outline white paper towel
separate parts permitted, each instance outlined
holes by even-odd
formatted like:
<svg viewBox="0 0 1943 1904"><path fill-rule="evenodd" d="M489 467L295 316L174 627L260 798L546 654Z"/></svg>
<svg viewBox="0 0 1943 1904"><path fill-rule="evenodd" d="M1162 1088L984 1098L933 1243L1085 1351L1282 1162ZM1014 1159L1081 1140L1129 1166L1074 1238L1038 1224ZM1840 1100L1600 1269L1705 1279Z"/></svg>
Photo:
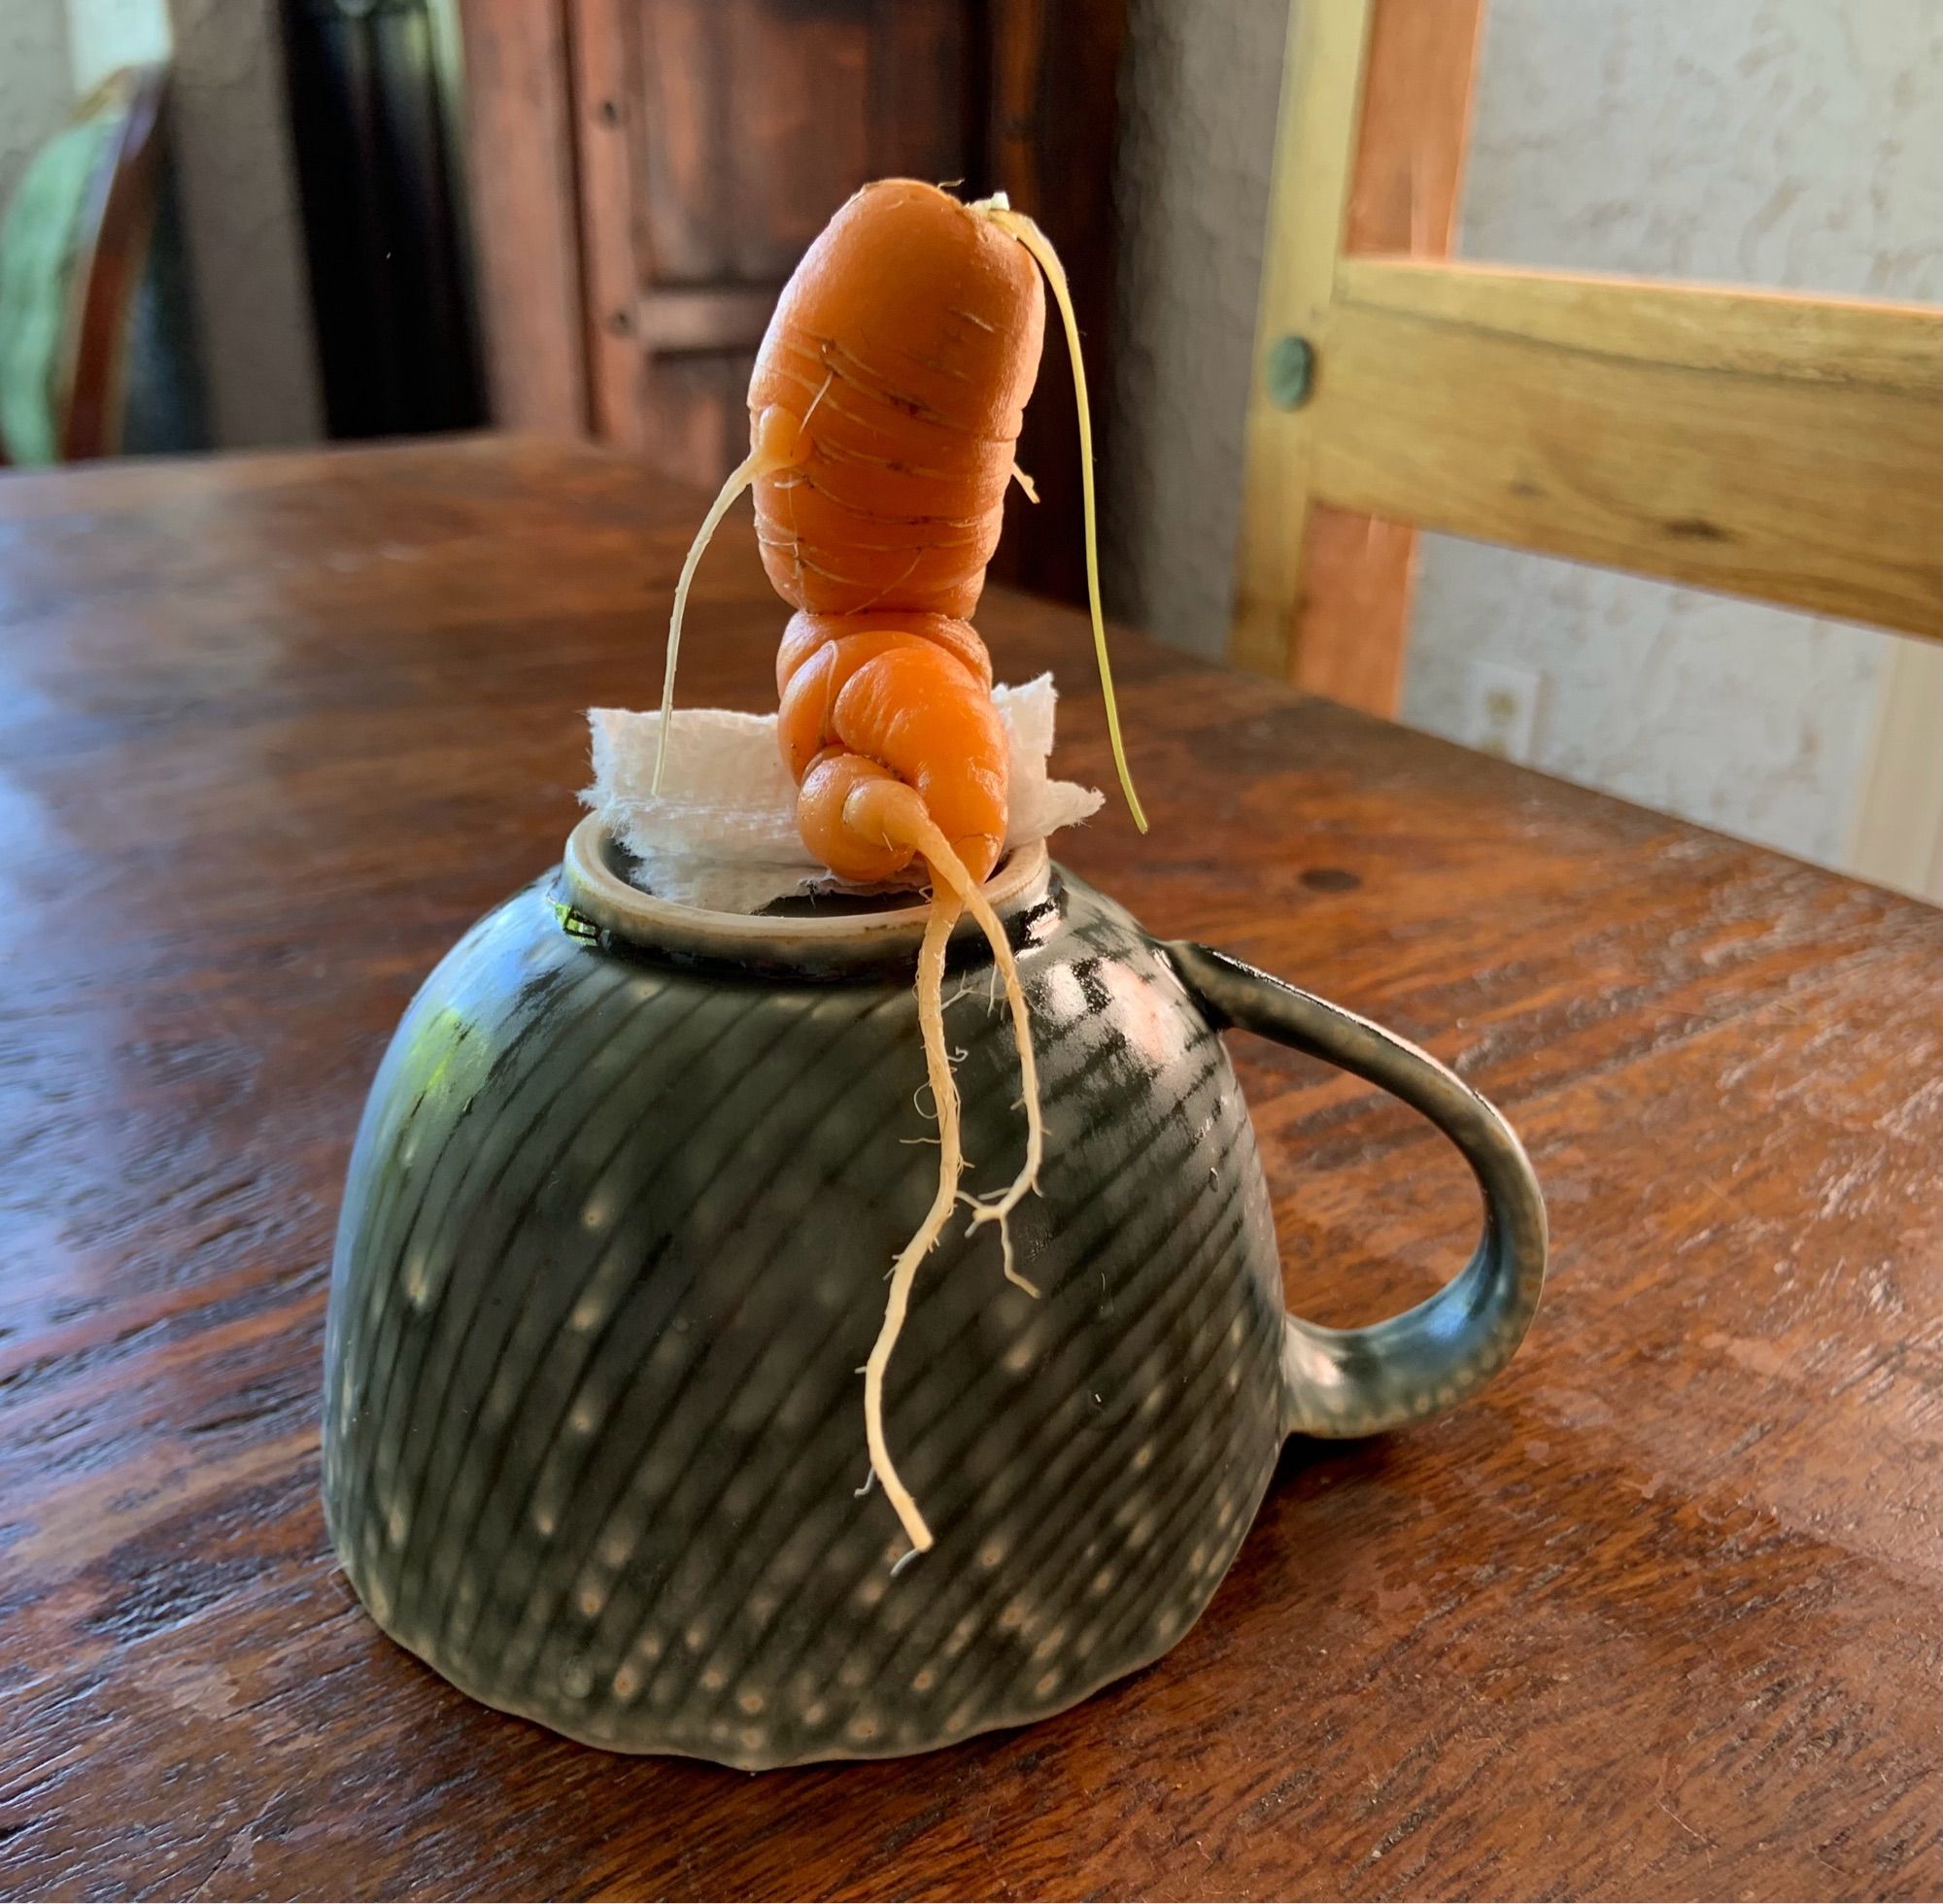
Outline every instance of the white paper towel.
<svg viewBox="0 0 1943 1904"><path fill-rule="evenodd" d="M754 913L776 899L806 891L848 890L807 854L795 824L796 788L779 758L774 718L716 709L680 708L674 716L668 765L659 797L651 792L661 726L659 713L600 708L590 710L595 782L581 799L600 813L638 863L636 882L661 897L706 909ZM1049 673L1018 687L997 686L992 697L1009 745L1009 850L1046 837L1058 829L1088 819L1104 803L1101 792L1048 777L1046 765L1054 734L1056 693Z"/></svg>

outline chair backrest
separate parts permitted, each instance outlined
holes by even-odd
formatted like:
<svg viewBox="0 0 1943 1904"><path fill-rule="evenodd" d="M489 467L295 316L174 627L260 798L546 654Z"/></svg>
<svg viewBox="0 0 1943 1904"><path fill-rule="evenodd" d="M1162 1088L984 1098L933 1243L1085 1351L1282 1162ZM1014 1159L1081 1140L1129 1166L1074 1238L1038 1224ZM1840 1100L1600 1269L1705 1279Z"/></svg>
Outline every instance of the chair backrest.
<svg viewBox="0 0 1943 1904"><path fill-rule="evenodd" d="M1400 689L1413 551L1414 525L1939 639L1943 637L1943 311L1923 307L1446 262L1464 145L1480 0L1297 0L1290 26L1248 425L1233 659L1376 712L1393 713ZM1414 223L1384 191L1400 176L1429 204Z"/></svg>
<svg viewBox="0 0 1943 1904"><path fill-rule="evenodd" d="M109 77L78 107L68 126L36 154L0 224L0 450L14 462L71 461L111 455L119 444L131 313L146 269L161 186L161 120L168 72L159 64L126 68Z"/></svg>

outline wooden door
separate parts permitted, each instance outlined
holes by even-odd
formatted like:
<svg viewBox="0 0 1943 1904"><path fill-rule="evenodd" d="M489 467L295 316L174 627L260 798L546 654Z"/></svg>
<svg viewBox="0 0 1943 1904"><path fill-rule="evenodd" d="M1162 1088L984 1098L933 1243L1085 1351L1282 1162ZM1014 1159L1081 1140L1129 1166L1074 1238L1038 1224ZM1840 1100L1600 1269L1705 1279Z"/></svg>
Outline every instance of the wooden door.
<svg viewBox="0 0 1943 1904"><path fill-rule="evenodd" d="M650 451L661 465L703 482L718 481L747 449L745 395L755 352L781 286L834 209L863 182L885 174L962 179L970 159L965 89L967 12L962 0L903 0L894 8L849 0L576 0L578 79L596 110L583 124L586 238L599 331L591 389L597 432Z"/></svg>
<svg viewBox="0 0 1943 1904"><path fill-rule="evenodd" d="M828 217L864 182L894 174L960 184L969 196L1003 189L1046 226L1067 259L1096 383L1104 381L1111 263L1110 170L1124 0L460 0L466 62L474 223L495 419L509 425L583 430L631 447L666 470L711 488L747 447L745 393L755 353L781 285ZM1083 593L1078 460L1069 374L1055 325L1019 456L1045 499L1036 511L1014 501L996 574L1075 599Z"/></svg>

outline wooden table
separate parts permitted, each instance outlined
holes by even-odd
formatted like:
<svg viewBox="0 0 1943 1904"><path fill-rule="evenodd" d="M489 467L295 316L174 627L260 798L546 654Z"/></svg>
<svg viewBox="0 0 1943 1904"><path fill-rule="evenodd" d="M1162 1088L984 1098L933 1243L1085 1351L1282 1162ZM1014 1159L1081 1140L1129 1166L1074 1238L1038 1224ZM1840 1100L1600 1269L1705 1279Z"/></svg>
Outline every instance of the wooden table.
<svg viewBox="0 0 1943 1904"><path fill-rule="evenodd" d="M605 1757L469 1704L378 1636L333 1565L317 1503L320 1336L338 1187L363 1089L413 985L466 923L556 854L588 776L582 709L653 697L665 604L696 499L589 451L481 441L0 480L0 1890L305 1895L1921 1896L1938 1891L1939 914L1917 904L1123 637L1124 711L1154 830L1143 842L1113 810L1060 849L1163 933L1203 936L1391 1024L1452 1061L1518 1122L1549 1189L1557 1251L1548 1307L1508 1377L1451 1418L1367 1445L1295 1446L1210 1613L1161 1664L1054 1722L913 1761L743 1777L695 1763ZM1366 1319L1422 1292L1462 1256L1477 1217L1460 1164L1405 1110L1282 1051L1244 1040L1237 1051L1268 1154L1292 1300L1323 1321ZM684 697L763 706L781 612L733 529L702 568ZM1068 611L997 595L979 618L1005 675L1060 669L1065 771L1109 780L1082 621Z"/></svg>

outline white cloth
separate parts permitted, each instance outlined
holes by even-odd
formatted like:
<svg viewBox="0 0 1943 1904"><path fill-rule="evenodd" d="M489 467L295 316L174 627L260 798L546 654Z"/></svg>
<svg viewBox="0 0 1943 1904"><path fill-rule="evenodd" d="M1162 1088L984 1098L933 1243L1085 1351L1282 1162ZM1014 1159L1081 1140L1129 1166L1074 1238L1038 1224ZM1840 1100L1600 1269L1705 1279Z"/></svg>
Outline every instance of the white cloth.
<svg viewBox="0 0 1943 1904"><path fill-rule="evenodd" d="M637 861L635 883L660 897L705 909L753 913L777 899L801 892L847 889L808 855L795 824L796 789L779 758L774 718L716 709L677 708L667 768L660 796L651 792L661 728L659 713L598 708L590 710L595 783L580 798L599 813ZM1056 693L1049 673L1018 687L997 686L993 698L1009 745L1008 850L1045 838L1058 829L1087 820L1104 803L1101 792L1048 777L1046 765L1054 734Z"/></svg>

